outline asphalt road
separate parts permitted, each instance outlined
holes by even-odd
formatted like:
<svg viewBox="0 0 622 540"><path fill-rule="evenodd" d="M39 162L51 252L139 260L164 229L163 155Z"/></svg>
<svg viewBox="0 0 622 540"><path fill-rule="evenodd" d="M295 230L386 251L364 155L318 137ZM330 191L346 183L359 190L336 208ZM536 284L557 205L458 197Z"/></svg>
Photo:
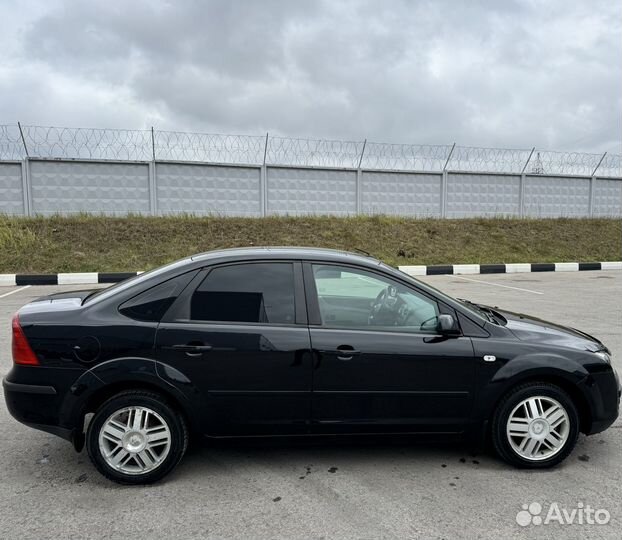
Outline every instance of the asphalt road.
<svg viewBox="0 0 622 540"><path fill-rule="evenodd" d="M580 438L575 452L555 470L532 472L512 469L490 454L471 456L466 448L444 444L415 444L411 441L296 442L193 444L179 467L162 483L148 487L121 487L106 480L94 470L84 452L77 455L68 442L16 423L0 402L0 538L9 538L306 538L619 538L622 525L622 420L602 434ZM531 314L583 329L604 341L612 350L615 365L622 372L622 272L591 272L425 277L426 281L451 294ZM515 519L523 504L542 504L541 518L545 517L552 503L569 512L581 505L609 511L611 521L607 525L585 524L560 525L556 522L520 527ZM0 287L0 376L10 369L10 317L15 310L37 296L72 287Z"/></svg>

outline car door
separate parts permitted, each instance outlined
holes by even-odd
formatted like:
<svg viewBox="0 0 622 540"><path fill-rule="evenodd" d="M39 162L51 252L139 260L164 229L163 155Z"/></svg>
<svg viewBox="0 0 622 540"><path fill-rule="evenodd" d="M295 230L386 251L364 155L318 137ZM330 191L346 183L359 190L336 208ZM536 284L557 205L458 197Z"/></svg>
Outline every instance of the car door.
<svg viewBox="0 0 622 540"><path fill-rule="evenodd" d="M311 343L315 355L312 396L312 432L460 432L468 420L473 401L476 365L471 341L469 337L440 335L437 329L438 314L449 313L457 320L454 310L436 299L383 273L351 266L319 263L304 263L305 286L308 302Z"/></svg>
<svg viewBox="0 0 622 540"><path fill-rule="evenodd" d="M157 330L156 345L158 359L182 373L203 395L206 405L206 433L216 435L288 434L305 433L308 429L310 408L311 372L312 365L303 290L301 264L289 261L265 261L220 265L202 271L185 290L165 316Z"/></svg>

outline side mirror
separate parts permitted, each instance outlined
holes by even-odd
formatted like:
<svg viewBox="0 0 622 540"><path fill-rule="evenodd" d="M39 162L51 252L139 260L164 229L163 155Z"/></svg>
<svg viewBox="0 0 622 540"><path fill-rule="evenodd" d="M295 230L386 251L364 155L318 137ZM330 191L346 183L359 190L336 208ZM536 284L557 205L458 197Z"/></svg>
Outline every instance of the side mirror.
<svg viewBox="0 0 622 540"><path fill-rule="evenodd" d="M441 334L446 335L456 335L460 332L456 321L452 315L448 314L440 314L438 317L438 329Z"/></svg>

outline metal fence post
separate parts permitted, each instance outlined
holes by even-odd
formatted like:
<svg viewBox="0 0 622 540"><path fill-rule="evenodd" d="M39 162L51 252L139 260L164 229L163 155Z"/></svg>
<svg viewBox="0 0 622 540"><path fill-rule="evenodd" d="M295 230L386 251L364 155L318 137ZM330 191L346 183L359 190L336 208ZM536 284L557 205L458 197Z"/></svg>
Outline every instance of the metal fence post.
<svg viewBox="0 0 622 540"><path fill-rule="evenodd" d="M518 202L519 216L524 218L525 212L524 200L525 190L526 176L525 171L532 157L536 147L532 147L531 151L522 169L520 174L519 191L519 200Z"/></svg>
<svg viewBox="0 0 622 540"><path fill-rule="evenodd" d="M593 217L594 213L594 186L596 179L596 173L599 168L604 160L608 152L604 152L595 168L593 170L590 178L589 187L588 209L589 217Z"/></svg>
<svg viewBox="0 0 622 540"><path fill-rule="evenodd" d="M456 145L455 141L447 157L446 161L442 170L441 185L441 217L445 219L447 212L447 195L448 173L447 168L453 154Z"/></svg>
<svg viewBox="0 0 622 540"><path fill-rule="evenodd" d="M593 217L594 213L594 188L595 178L593 175L589 180L589 185L588 208L588 213L589 217Z"/></svg>
<svg viewBox="0 0 622 540"><path fill-rule="evenodd" d="M156 165L155 161L151 161L148 165L148 172L149 194L149 209L151 215L157 215L157 180Z"/></svg>
<svg viewBox="0 0 622 540"><path fill-rule="evenodd" d="M358 215L362 213L362 169L361 169L363 157L365 152L367 139L364 139L363 145L361 153L358 162L356 173L356 214Z"/></svg>
<svg viewBox="0 0 622 540"><path fill-rule="evenodd" d="M33 208L31 190L31 184L29 152L27 146L22 127L21 122L17 122L21 140L24 148L25 156L22 162L22 184L23 196L24 212L26 216L31 216L33 212Z"/></svg>
<svg viewBox="0 0 622 540"><path fill-rule="evenodd" d="M29 158L27 157L22 160L21 165L22 188L23 196L24 216L31 216L32 214L31 196L30 181L30 165Z"/></svg>
<svg viewBox="0 0 622 540"><path fill-rule="evenodd" d="M519 217L524 217L525 213L524 202L525 186L526 176L523 171L520 176L519 187L518 211Z"/></svg>
<svg viewBox="0 0 622 540"><path fill-rule="evenodd" d="M157 215L157 169L156 165L155 142L154 129L152 125L151 130L152 154L152 159L149 165L148 169L149 191L149 199L150 215Z"/></svg>
<svg viewBox="0 0 622 540"><path fill-rule="evenodd" d="M448 174L446 170L443 170L441 177L441 203L440 214L442 218L446 218L447 208L447 184Z"/></svg>
<svg viewBox="0 0 622 540"><path fill-rule="evenodd" d="M267 198L268 194L267 183L268 178L266 162L268 142L269 138L269 133L266 133L265 143L264 148L263 161L260 170L260 214L263 218L267 215L268 209L268 203Z"/></svg>

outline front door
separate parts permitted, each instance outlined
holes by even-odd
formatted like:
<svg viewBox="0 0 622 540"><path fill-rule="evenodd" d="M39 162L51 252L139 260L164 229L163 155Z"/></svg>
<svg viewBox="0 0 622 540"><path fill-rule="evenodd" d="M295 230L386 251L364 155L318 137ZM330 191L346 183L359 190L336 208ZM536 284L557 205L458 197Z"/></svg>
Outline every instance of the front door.
<svg viewBox="0 0 622 540"><path fill-rule="evenodd" d="M311 342L315 357L313 376L312 409L312 431L320 432L458 432L463 430L472 406L475 362L470 338L440 336L437 330L437 318L440 313L455 314L451 308L415 288L404 284L384 274L348 266L305 263L305 283L309 305Z"/></svg>
<svg viewBox="0 0 622 540"><path fill-rule="evenodd" d="M266 434L294 434L307 432L310 412L311 366L310 343L306 320L300 263L284 262L257 262L218 266L203 272L190 284L159 326L156 341L158 359L180 371L202 393L206 403L206 432L213 435Z"/></svg>

